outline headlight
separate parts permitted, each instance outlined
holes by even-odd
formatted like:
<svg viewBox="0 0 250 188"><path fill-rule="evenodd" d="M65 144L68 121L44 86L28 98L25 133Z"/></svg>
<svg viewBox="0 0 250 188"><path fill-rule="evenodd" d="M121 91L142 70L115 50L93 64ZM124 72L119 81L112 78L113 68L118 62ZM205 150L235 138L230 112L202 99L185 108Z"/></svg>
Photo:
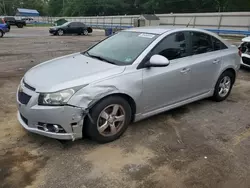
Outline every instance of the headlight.
<svg viewBox="0 0 250 188"><path fill-rule="evenodd" d="M38 104L41 105L65 105L73 95L74 95L75 91L74 89L68 89L54 93L42 93L39 95Z"/></svg>

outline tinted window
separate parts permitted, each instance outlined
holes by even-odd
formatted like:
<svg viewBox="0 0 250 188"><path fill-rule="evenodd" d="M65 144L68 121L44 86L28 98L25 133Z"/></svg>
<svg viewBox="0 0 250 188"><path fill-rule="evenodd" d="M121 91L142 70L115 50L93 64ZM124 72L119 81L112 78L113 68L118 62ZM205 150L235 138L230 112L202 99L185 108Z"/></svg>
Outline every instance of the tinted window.
<svg viewBox="0 0 250 188"><path fill-rule="evenodd" d="M186 36L187 32L178 32L168 36L159 43L157 47L153 50L152 55L157 54L161 55L169 59L170 60L181 58L188 56L188 52L187 48L188 46L187 41L188 41Z"/></svg>
<svg viewBox="0 0 250 188"><path fill-rule="evenodd" d="M76 22L72 22L70 25L70 27L79 27L78 23Z"/></svg>
<svg viewBox="0 0 250 188"><path fill-rule="evenodd" d="M191 40L192 54L194 55L201 54L213 51L213 45L211 40L211 36L207 34L200 32L191 32Z"/></svg>
<svg viewBox="0 0 250 188"><path fill-rule="evenodd" d="M85 27L85 24L84 24L80 22L78 22L78 26L81 27Z"/></svg>
<svg viewBox="0 0 250 188"><path fill-rule="evenodd" d="M227 49L227 46L222 42L216 38L212 36L210 37L212 37L212 41L213 45L215 51L220 50Z"/></svg>
<svg viewBox="0 0 250 188"><path fill-rule="evenodd" d="M13 17L5 17L4 20L9 21L15 21L15 18Z"/></svg>

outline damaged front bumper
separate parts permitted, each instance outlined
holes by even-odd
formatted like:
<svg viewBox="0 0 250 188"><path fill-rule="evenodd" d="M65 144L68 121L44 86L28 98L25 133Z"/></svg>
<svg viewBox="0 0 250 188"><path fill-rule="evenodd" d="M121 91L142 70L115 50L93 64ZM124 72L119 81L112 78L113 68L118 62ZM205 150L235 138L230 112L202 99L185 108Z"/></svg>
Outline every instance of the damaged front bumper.
<svg viewBox="0 0 250 188"><path fill-rule="evenodd" d="M17 98L18 106L18 111L17 118L20 123L27 131L45 136L57 139L68 140L73 140L82 138L82 132L84 120L86 113L82 108L68 105L62 106L42 106L37 104L39 94L25 87L21 87L21 92L18 88Z"/></svg>
<svg viewBox="0 0 250 188"><path fill-rule="evenodd" d="M250 68L250 55L246 54L243 53L241 56L241 65L245 66L246 67Z"/></svg>
<svg viewBox="0 0 250 188"><path fill-rule="evenodd" d="M238 48L239 48L239 52L241 56L241 65L246 66L244 67L249 67L250 69L250 37L245 37L247 38L243 38L242 41L242 42Z"/></svg>
<svg viewBox="0 0 250 188"><path fill-rule="evenodd" d="M27 131L41 135L56 139L66 140L70 140L74 141L74 140L82 138L82 132L84 116L83 111L79 108L67 106L57 107L44 107L36 106L31 109L26 109L26 106L19 105L19 108L17 116L19 122ZM57 130L52 127L56 125Z"/></svg>

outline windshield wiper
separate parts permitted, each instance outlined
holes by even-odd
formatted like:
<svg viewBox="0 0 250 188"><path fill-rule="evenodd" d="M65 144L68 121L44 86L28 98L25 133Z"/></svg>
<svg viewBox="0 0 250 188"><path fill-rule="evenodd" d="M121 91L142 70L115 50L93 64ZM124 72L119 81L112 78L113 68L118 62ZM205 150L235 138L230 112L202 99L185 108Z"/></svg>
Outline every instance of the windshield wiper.
<svg viewBox="0 0 250 188"><path fill-rule="evenodd" d="M102 61L103 61L107 62L111 64L118 65L112 61L109 60L105 58L100 56L88 54L90 53L87 51L83 53L90 57L98 59Z"/></svg>

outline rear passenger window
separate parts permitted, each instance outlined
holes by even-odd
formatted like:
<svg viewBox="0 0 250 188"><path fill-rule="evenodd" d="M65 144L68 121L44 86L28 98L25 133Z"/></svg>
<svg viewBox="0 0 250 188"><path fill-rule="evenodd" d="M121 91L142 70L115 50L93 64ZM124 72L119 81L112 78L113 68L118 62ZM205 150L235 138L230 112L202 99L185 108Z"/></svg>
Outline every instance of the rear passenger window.
<svg viewBox="0 0 250 188"><path fill-rule="evenodd" d="M200 32L191 32L191 37L192 53L194 55L201 54L214 51L212 42L211 37L210 35Z"/></svg>
<svg viewBox="0 0 250 188"><path fill-rule="evenodd" d="M222 42L216 38L212 36L211 35L212 39L212 40L214 51L220 50L227 49L227 46Z"/></svg>
<svg viewBox="0 0 250 188"><path fill-rule="evenodd" d="M181 58L188 56L187 44L186 33L187 32L178 32L168 36L159 43L157 47L153 50L152 55L157 54L161 55L165 57L169 60L171 60Z"/></svg>
<svg viewBox="0 0 250 188"><path fill-rule="evenodd" d="M85 24L84 24L80 22L78 24L79 27L85 27Z"/></svg>
<svg viewBox="0 0 250 188"><path fill-rule="evenodd" d="M72 22L70 25L70 27L78 27L78 23L76 22Z"/></svg>

